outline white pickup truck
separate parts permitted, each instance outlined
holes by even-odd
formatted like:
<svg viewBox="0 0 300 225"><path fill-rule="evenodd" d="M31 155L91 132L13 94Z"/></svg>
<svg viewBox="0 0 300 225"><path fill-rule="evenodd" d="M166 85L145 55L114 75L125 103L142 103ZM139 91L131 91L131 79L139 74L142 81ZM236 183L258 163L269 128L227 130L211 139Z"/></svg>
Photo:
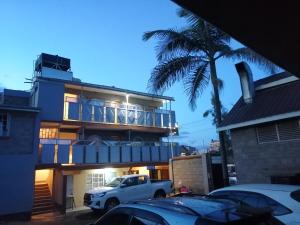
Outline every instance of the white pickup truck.
<svg viewBox="0 0 300 225"><path fill-rule="evenodd" d="M95 211L102 210L107 211L119 204L130 201L151 198L157 198L164 197L172 191L172 182L169 180L150 180L149 176L145 175L127 175L114 178L111 182L102 187L95 189L85 193L84 198L84 205L90 208Z"/></svg>

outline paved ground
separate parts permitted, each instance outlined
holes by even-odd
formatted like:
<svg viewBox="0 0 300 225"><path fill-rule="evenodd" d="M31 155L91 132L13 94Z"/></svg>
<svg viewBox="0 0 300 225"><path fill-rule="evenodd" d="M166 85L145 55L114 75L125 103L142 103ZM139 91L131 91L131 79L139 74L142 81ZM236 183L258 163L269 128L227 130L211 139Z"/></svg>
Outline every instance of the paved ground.
<svg viewBox="0 0 300 225"><path fill-rule="evenodd" d="M101 215L102 214L97 214L89 210L84 210L86 211L81 211L69 213L66 215L61 215L57 213L55 214L46 214L42 215L34 216L30 222L12 222L0 221L0 225L30 225L86 225L90 223L95 222Z"/></svg>

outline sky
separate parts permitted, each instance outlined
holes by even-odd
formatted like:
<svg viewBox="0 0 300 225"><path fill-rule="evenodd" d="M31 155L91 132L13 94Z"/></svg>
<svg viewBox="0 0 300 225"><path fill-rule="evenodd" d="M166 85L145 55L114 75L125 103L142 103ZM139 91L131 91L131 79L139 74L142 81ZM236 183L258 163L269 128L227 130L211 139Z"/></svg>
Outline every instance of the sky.
<svg viewBox="0 0 300 225"><path fill-rule="evenodd" d="M31 78L33 73L33 62L41 52L63 56L71 59L71 67L75 77L87 82L112 86L139 91L147 92L147 82L153 69L157 64L155 53L156 40L144 42L142 36L144 32L159 29L180 28L186 25L186 21L175 14L179 7L172 2L167 0L162 1L130 0L42 0L0 0L0 87L15 89L28 90L30 85L24 83L25 78ZM176 111L176 115L179 126L179 136L174 138L176 142L201 148L209 144L211 140L217 138L216 129L211 123L212 118L203 118L203 114L206 110L211 108L210 99L211 87L207 88L199 98L197 104L197 109L193 112L188 106L188 99L181 84L176 84L163 94L174 97L176 101L172 104L172 108ZM217 64L218 76L225 81L224 89L221 93L221 100L226 109L230 109L241 95L239 80L234 67L234 61L220 60ZM250 64L255 80L269 75ZM233 41L232 48L242 47L240 43Z"/></svg>

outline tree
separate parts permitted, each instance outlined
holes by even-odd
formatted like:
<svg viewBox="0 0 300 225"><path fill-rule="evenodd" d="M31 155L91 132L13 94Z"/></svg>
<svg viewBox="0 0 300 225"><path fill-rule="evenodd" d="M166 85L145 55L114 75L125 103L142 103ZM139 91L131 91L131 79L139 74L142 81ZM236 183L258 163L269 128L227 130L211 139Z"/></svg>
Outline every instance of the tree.
<svg viewBox="0 0 300 225"><path fill-rule="evenodd" d="M255 64L267 70L275 71L276 67L266 59L256 54L248 48L244 47L233 50L230 46L231 37L217 28L188 11L180 8L178 15L186 19L188 24L185 28L179 30L175 29L155 30L144 33L143 38L144 41L154 38L158 38L158 43L156 47L158 64L153 70L148 83L148 88L155 93L164 91L178 81L183 82L184 88L189 100L189 104L192 110L196 110L196 101L206 87L211 83L214 95L216 119L216 126L220 124L222 118L218 84L218 78L216 68L216 61L221 58L236 59L244 60ZM224 146L224 136L222 131L219 135L221 147L224 185L228 185L227 167L226 152Z"/></svg>
<svg viewBox="0 0 300 225"><path fill-rule="evenodd" d="M217 118L216 109L215 98L212 92L211 97L211 102L212 108L208 109L203 113L203 117L205 117L205 118L209 116L209 114L212 118L212 124L215 125L217 124ZM220 101L221 113L221 120L223 120L223 118L227 115L227 111L223 106L221 102Z"/></svg>

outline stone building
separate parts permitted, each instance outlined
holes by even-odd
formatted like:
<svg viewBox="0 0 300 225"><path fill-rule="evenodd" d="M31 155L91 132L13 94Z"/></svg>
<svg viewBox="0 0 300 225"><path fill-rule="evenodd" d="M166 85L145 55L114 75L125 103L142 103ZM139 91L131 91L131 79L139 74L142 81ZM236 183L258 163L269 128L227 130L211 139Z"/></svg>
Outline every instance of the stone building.
<svg viewBox="0 0 300 225"><path fill-rule="evenodd" d="M251 71L246 63L240 63L235 66L239 73L241 82L242 96L236 103L220 125L218 131L230 130L238 180L239 183L299 183L300 165L300 91L300 79L287 72L278 73L253 82Z"/></svg>
<svg viewBox="0 0 300 225"><path fill-rule="evenodd" d="M0 217L4 216L8 218L10 214L14 214L14 218L18 217L24 219L30 218L33 205L35 165L37 158L39 123L39 108L31 107L29 101L30 93L22 91L3 89L5 90L1 93L0 112L0 175L1 179L0 184Z"/></svg>

